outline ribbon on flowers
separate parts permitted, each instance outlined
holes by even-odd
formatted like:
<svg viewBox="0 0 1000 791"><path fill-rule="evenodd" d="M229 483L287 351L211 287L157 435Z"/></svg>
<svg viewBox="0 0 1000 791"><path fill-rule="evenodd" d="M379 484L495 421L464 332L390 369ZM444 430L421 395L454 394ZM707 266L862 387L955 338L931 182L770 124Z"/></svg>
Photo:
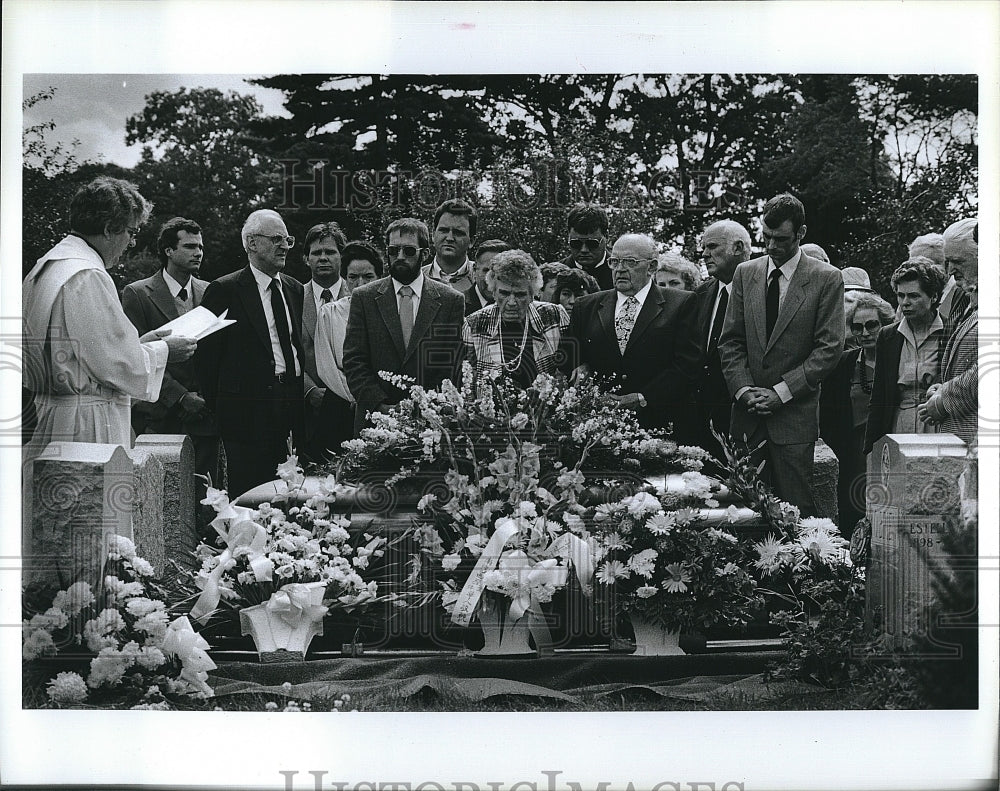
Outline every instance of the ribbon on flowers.
<svg viewBox="0 0 1000 791"><path fill-rule="evenodd" d="M211 523L223 539L227 545L216 566L206 579L203 591L189 614L196 621L202 621L216 609L221 598L221 590L220 585L222 577L233 561L235 551L243 546L247 548L248 563L257 582L272 580L273 564L264 554L267 535L263 527L250 520L251 509L235 506L236 518L242 520L228 526L230 519L218 518Z"/></svg>
<svg viewBox="0 0 1000 791"><path fill-rule="evenodd" d="M304 621L315 622L320 621L326 615L328 608L314 602L318 590L321 598L326 586L325 582L317 583L291 583L284 586L273 594L266 604L266 609L271 613L276 614L288 624L293 626Z"/></svg>
<svg viewBox="0 0 1000 791"><path fill-rule="evenodd" d="M498 521L494 532L458 596L451 617L453 623L467 627L470 622L485 588L484 580L486 575L495 568L503 551L504 544L519 530L513 519L506 518Z"/></svg>
<svg viewBox="0 0 1000 791"><path fill-rule="evenodd" d="M207 671L216 669L218 665L207 655L207 650L210 646L202 636L194 631L190 622L186 616L180 616L169 624L163 640L162 647L164 654L177 657L183 663L181 677L202 689L206 688Z"/></svg>
<svg viewBox="0 0 1000 791"><path fill-rule="evenodd" d="M572 533L561 533L552 543L547 553L552 557L557 557L571 562L584 593L589 596L593 590L591 582L595 569L593 549L588 543Z"/></svg>

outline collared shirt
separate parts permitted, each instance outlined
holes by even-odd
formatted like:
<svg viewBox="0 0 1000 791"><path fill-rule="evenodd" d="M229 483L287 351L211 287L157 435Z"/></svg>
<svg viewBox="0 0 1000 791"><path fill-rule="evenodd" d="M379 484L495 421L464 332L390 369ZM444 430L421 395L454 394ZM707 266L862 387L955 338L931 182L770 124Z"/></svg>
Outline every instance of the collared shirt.
<svg viewBox="0 0 1000 791"><path fill-rule="evenodd" d="M321 286L314 280L310 280L311 289L311 294L316 308L317 316L324 303L322 301L321 295L325 288ZM338 278L338 280L328 289L331 293L331 301L335 301L345 295L345 283L342 278Z"/></svg>
<svg viewBox="0 0 1000 791"><path fill-rule="evenodd" d="M272 280L276 280L280 286L280 278L270 276L260 271L251 264L250 269L257 284L271 343L276 375L286 372L288 366L281 349L280 340L277 332L274 314L272 308L270 286ZM282 291L286 321L290 332L293 325L287 302ZM301 375L301 365L298 359L298 354L293 343L292 350L295 358L294 365L295 376Z"/></svg>
<svg viewBox="0 0 1000 791"><path fill-rule="evenodd" d="M790 282L801 260L802 253L800 248L796 255L779 267L769 256L767 272L768 284L770 281L770 277L772 270L779 269L782 275L778 278L779 288L779 307L782 304Z"/></svg>
<svg viewBox="0 0 1000 791"><path fill-rule="evenodd" d="M415 321L418 312L424 281L423 273L419 273L412 283L408 284L413 291L412 300L413 316ZM393 289L396 296L397 308L397 312L399 311L400 297L399 290L405 285L394 278L391 278Z"/></svg>
<svg viewBox="0 0 1000 791"><path fill-rule="evenodd" d="M464 278L471 280L470 267L470 262L468 257L454 273L445 273L442 269L436 256L431 264L427 274L430 278L444 283L451 284Z"/></svg>
<svg viewBox="0 0 1000 791"><path fill-rule="evenodd" d="M194 307L193 298L193 288L191 288L191 281L189 278L187 286L183 286L167 273L165 268L160 271L166 285L177 305L179 313L183 314L189 311ZM186 289L186 299L180 299L180 290Z"/></svg>
<svg viewBox="0 0 1000 791"><path fill-rule="evenodd" d="M652 284L652 280L649 280L644 287L637 292L634 296L639 303L636 315L641 311L644 302L650 291ZM617 290L617 299L615 311L615 318L617 319L624 307L624 303L630 297Z"/></svg>
<svg viewBox="0 0 1000 791"><path fill-rule="evenodd" d="M720 281L719 286L714 303L708 326L708 335L706 339L706 349L711 339L712 329L714 325L719 307L719 303L723 292L727 294L730 300L732 283L723 283Z"/></svg>
<svg viewBox="0 0 1000 791"><path fill-rule="evenodd" d="M475 292L480 302L480 305L484 307L492 303L494 300L482 292L479 288L478 284L474 285Z"/></svg>

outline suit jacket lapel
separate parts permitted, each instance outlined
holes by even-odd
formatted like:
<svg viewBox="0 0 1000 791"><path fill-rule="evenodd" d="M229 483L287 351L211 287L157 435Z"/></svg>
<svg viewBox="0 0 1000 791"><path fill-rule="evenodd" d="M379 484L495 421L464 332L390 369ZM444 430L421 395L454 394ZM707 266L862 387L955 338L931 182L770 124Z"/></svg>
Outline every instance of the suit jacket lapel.
<svg viewBox="0 0 1000 791"><path fill-rule="evenodd" d="M271 339L269 334L257 283L248 266L242 270L237 283L237 294L242 302L250 323L261 341L270 353L271 349Z"/></svg>
<svg viewBox="0 0 1000 791"><path fill-rule="evenodd" d="M440 298L433 288L428 287L429 281L426 277L415 318L409 346L404 357L404 361L413 353L419 340L423 337L432 325L434 317L437 315L440 303Z"/></svg>
<svg viewBox="0 0 1000 791"><path fill-rule="evenodd" d="M653 283L636 318L626 346L626 352L635 345L642 334L661 312L665 297Z"/></svg>
<svg viewBox="0 0 1000 791"><path fill-rule="evenodd" d="M767 266L767 257L754 266L746 293L745 302L749 307L749 311L756 331L759 344L762 349L766 346L766 289L765 285Z"/></svg>
<svg viewBox="0 0 1000 791"><path fill-rule="evenodd" d="M192 278L191 281L192 285L193 305L195 307L199 306L202 302L204 293L208 285L207 281Z"/></svg>
<svg viewBox="0 0 1000 791"><path fill-rule="evenodd" d="M787 289L784 298L781 303L775 325L764 352L770 348L785 329L803 301L805 296L805 284L808 271L805 257L803 256Z"/></svg>
<svg viewBox="0 0 1000 791"><path fill-rule="evenodd" d="M617 290L611 290L602 299L597 309L598 316L604 330L605 337L609 338L612 346L620 358L621 353L619 348L615 326L615 311L617 300Z"/></svg>
<svg viewBox="0 0 1000 791"><path fill-rule="evenodd" d="M405 356L405 349L399 317L396 296L393 290L391 277L385 279L380 288L380 292L375 301L386 328L396 347L401 359Z"/></svg>
<svg viewBox="0 0 1000 791"><path fill-rule="evenodd" d="M720 286L720 281L714 278L712 283L703 293L703 298L699 307L698 321L699 335L699 341L707 345L709 334L711 330L712 312L718 293Z"/></svg>
<svg viewBox="0 0 1000 791"><path fill-rule="evenodd" d="M159 274L153 276L152 281L148 286L151 301L169 322L170 321L177 318L179 314L175 301L161 275Z"/></svg>
<svg viewBox="0 0 1000 791"><path fill-rule="evenodd" d="M304 304L304 297L302 302L296 299L290 287L291 278L283 274L279 274L279 279L281 283L282 295L287 306L291 320L291 332L293 344L296 344L301 352L303 347L302 340L302 327ZM312 302L312 296L310 291L310 302ZM315 314L315 306L313 303L313 311Z"/></svg>

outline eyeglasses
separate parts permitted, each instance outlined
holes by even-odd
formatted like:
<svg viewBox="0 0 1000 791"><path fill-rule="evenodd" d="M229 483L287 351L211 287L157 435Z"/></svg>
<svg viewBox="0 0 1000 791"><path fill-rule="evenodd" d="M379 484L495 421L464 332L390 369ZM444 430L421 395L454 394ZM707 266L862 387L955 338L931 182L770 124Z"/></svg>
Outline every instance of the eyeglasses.
<svg viewBox="0 0 1000 791"><path fill-rule="evenodd" d="M568 243L570 248L575 251L579 251L585 246L588 251L595 251L600 248L603 242L603 239L585 238L575 238L573 239L569 239Z"/></svg>
<svg viewBox="0 0 1000 791"><path fill-rule="evenodd" d="M135 228L129 227L124 228L129 234L131 239L135 239L139 233L141 228L137 227Z"/></svg>
<svg viewBox="0 0 1000 791"><path fill-rule="evenodd" d="M395 259L401 252L404 258L411 258L417 255L419 251L426 249L425 247L417 247L410 245L391 245L387 247L387 252L389 257Z"/></svg>
<svg viewBox="0 0 1000 791"><path fill-rule="evenodd" d="M627 268L634 268L643 263L648 263L657 259L651 258L640 259L634 258L608 258L607 261L608 266L612 269Z"/></svg>
<svg viewBox="0 0 1000 791"><path fill-rule="evenodd" d="M288 248L294 247L295 241L295 237L291 236L285 236L277 234L273 235L257 234L251 234L251 236L268 239L273 245L278 246L284 241Z"/></svg>
<svg viewBox="0 0 1000 791"><path fill-rule="evenodd" d="M861 334L862 332L873 333L880 329L882 325L877 321L874 320L863 323L865 324L857 323L850 324L852 333L857 334Z"/></svg>

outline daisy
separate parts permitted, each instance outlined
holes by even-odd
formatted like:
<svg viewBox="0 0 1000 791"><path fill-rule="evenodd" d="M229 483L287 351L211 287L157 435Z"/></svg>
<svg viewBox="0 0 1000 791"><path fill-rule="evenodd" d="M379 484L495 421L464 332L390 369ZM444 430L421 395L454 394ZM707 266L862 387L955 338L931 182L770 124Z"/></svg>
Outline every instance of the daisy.
<svg viewBox="0 0 1000 791"><path fill-rule="evenodd" d="M602 542L604 546L608 551L619 550L626 550L630 549L630 544L627 543L618 532L612 532L603 537Z"/></svg>
<svg viewBox="0 0 1000 791"><path fill-rule="evenodd" d="M631 575L623 562L616 560L608 560L601 565L597 572L597 576L599 581L604 584L613 584L618 578L627 578Z"/></svg>
<svg viewBox="0 0 1000 791"><path fill-rule="evenodd" d="M661 536L669 535L674 526L674 520L672 516L664 513L662 511L655 514L647 520L646 525L647 529L654 535Z"/></svg>
<svg viewBox="0 0 1000 791"><path fill-rule="evenodd" d="M667 577L662 583L662 587L669 593L682 593L688 590L687 583L691 582L691 577L687 570L680 564L674 563L667 566L665 570Z"/></svg>
<svg viewBox="0 0 1000 791"><path fill-rule="evenodd" d="M832 536L825 530L821 528L804 531L798 538L798 543L808 555L818 562L829 563L837 561L840 557L844 542L839 536Z"/></svg>

